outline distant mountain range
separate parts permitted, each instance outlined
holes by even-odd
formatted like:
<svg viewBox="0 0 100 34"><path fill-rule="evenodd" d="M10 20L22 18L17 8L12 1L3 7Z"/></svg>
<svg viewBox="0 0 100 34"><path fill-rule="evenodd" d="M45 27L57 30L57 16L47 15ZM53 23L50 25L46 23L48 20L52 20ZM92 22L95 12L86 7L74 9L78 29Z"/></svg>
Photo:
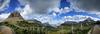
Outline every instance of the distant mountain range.
<svg viewBox="0 0 100 34"><path fill-rule="evenodd" d="M72 21L66 21L60 25L58 26L66 25L77 24L82 24L80 23L85 24L95 23L97 21L95 21L90 18L88 18L83 21L78 22Z"/></svg>
<svg viewBox="0 0 100 34"><path fill-rule="evenodd" d="M72 21L66 21L60 25L59 26L53 25L55 24L50 24L47 22L48 23L43 23L35 19L31 20L17 21L17 23L11 24L7 24L10 22L2 22L1 24L12 28L13 30L14 28L15 33L18 33L28 31L25 33L30 33L31 31L31 33L38 32L36 33L40 32L44 32L45 30L45 32L49 31L54 32L61 32L59 31L63 32L61 31L65 32L64 31L68 32L68 33L72 31L71 29L73 28L71 27L76 28L74 29L76 33L77 30L77 32L80 31L81 31L81 28L87 28L82 30L88 30L86 31L88 31L89 27L90 29L92 25L93 26L92 24L99 24L100 22L96 23L94 22L98 22L91 19L92 18L87 18L86 20L78 22ZM81 26L82 23L82 27ZM87 26L87 24L88 24L88 25ZM74 26L72 26L72 25L73 25ZM18 31L18 29L19 29L19 30ZM34 31L35 32L33 32L33 31Z"/></svg>
<svg viewBox="0 0 100 34"><path fill-rule="evenodd" d="M72 21L66 21L63 23L61 25L67 25L70 24L68 25L72 24L76 24L83 23L87 23L96 22L92 19L90 18L88 18L83 21L78 22ZM53 25L48 23L41 23L40 21L33 19L35 20L29 20L27 21L34 23L32 22L42 24L43 26L50 27L48 26L52 27L51 26L53 27ZM55 25L54 26L55 28ZM60 25L59 25L59 26L60 26Z"/></svg>

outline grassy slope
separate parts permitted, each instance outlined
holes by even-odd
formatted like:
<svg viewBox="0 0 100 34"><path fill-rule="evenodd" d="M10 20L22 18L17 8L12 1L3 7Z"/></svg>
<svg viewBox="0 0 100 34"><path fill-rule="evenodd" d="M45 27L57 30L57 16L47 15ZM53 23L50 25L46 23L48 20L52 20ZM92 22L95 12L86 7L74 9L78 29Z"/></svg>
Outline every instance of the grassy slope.
<svg viewBox="0 0 100 34"><path fill-rule="evenodd" d="M19 22L15 24L9 24L6 22L1 23L1 25L4 25L9 27L13 29L16 34L72 34L72 30L74 34L87 34L90 29L92 25L93 24L88 25L84 24L83 23L82 30L80 24L77 24L73 25L73 31L71 28L72 25L68 25L60 26L57 28L52 28L44 27L43 25L36 23L29 23L26 21L23 21Z"/></svg>

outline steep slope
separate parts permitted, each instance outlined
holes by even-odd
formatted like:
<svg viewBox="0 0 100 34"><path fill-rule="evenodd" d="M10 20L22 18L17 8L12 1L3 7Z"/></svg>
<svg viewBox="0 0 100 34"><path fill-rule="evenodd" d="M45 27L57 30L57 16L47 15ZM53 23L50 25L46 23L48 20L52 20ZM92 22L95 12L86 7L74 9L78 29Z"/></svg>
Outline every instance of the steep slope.
<svg viewBox="0 0 100 34"><path fill-rule="evenodd" d="M9 17L2 22L9 22L9 24L13 24L18 22L19 21L24 21L23 17L22 17L18 11L15 11L13 12L8 16Z"/></svg>

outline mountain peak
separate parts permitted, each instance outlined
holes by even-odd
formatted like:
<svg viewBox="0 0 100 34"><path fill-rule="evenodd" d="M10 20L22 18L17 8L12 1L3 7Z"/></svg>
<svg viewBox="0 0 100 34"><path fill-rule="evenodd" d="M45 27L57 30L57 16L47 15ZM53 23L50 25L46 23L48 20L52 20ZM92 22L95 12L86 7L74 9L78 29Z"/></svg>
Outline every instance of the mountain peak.
<svg viewBox="0 0 100 34"><path fill-rule="evenodd" d="M4 22L14 23L18 21L24 21L23 17L22 17L18 11L15 11L13 12L9 15L7 19L4 20Z"/></svg>
<svg viewBox="0 0 100 34"><path fill-rule="evenodd" d="M88 18L83 21L89 21L87 22L94 21L93 19L89 18Z"/></svg>
<svg viewBox="0 0 100 34"><path fill-rule="evenodd" d="M13 12L12 12L8 18L17 17L21 17L20 13L17 11Z"/></svg>

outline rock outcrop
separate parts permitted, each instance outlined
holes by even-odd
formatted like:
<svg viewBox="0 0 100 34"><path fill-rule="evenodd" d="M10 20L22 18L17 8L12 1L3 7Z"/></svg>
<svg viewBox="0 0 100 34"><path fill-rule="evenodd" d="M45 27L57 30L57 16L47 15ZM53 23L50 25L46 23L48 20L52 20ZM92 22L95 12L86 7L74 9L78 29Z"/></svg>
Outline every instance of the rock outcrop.
<svg viewBox="0 0 100 34"><path fill-rule="evenodd" d="M14 11L16 12L13 12L8 16L9 17L2 22L9 22L11 24L15 23L19 21L23 21L24 19L23 18L18 11Z"/></svg>

